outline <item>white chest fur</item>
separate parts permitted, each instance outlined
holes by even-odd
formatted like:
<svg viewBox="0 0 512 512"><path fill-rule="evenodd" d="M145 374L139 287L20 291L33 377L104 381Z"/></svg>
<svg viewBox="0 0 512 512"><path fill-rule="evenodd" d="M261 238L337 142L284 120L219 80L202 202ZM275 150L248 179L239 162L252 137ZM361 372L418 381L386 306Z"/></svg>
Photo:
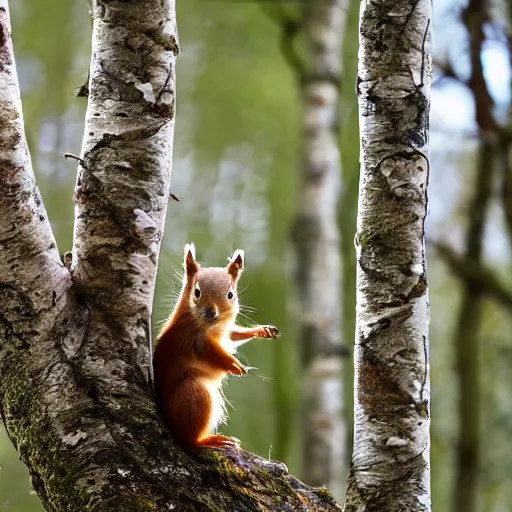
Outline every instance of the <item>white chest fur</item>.
<svg viewBox="0 0 512 512"><path fill-rule="evenodd" d="M211 428L214 432L221 424L226 424L227 417L226 402L222 389L222 380L214 381L215 382L209 381L204 383L206 388L210 394L212 407L211 422Z"/></svg>

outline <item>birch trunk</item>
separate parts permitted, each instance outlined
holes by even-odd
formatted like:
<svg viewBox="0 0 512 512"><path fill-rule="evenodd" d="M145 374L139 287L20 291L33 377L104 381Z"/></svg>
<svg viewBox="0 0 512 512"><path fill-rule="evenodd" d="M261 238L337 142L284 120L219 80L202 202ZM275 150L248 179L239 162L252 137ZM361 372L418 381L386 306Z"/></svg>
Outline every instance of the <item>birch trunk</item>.
<svg viewBox="0 0 512 512"><path fill-rule="evenodd" d="M196 459L188 457L172 443L157 414L149 379L149 322L158 256L168 196L175 106L175 62L178 50L173 0L93 1L94 30L87 120L75 195L76 215L72 267L62 264L34 178L24 136L20 97L13 54L7 0L0 0L0 291L0 411L7 432L29 470L34 488L47 511L182 511L341 510L327 492L310 489L286 473L286 467L241 451L203 454Z"/></svg>
<svg viewBox="0 0 512 512"><path fill-rule="evenodd" d="M305 7L304 25L309 53L302 79L304 161L301 206L294 230L298 264L297 278L301 301L301 341L304 387L302 408L303 420L303 479L310 484L317 486L326 485L337 498L341 498L346 475L345 460L345 430L341 413L343 392L341 367L342 357L341 322L341 280L340 239L337 217L341 180L341 166L339 148L339 89L341 78L341 52L348 5L346 0L310 0Z"/></svg>
<svg viewBox="0 0 512 512"><path fill-rule="evenodd" d="M356 243L357 263L357 316L355 362L355 414L353 464L349 478L345 511L430 511L429 449L428 301L424 241L424 223L427 209L429 102L431 75L430 39L431 1L386 0L377 3L366 0L361 4L360 27L360 46L357 88L359 103L362 157Z"/></svg>

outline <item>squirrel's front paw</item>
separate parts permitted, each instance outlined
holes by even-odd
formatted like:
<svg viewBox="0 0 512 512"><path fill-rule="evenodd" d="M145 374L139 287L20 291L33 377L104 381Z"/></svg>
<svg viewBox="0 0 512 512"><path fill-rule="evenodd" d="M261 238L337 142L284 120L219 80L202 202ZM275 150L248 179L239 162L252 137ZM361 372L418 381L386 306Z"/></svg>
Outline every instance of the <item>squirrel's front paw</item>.
<svg viewBox="0 0 512 512"><path fill-rule="evenodd" d="M273 339L282 337L280 331L274 326L268 325L266 326L262 326L262 333L264 338L271 338Z"/></svg>
<svg viewBox="0 0 512 512"><path fill-rule="evenodd" d="M228 372L229 374L241 376L241 375L245 375L247 372L246 368L239 362L234 362Z"/></svg>

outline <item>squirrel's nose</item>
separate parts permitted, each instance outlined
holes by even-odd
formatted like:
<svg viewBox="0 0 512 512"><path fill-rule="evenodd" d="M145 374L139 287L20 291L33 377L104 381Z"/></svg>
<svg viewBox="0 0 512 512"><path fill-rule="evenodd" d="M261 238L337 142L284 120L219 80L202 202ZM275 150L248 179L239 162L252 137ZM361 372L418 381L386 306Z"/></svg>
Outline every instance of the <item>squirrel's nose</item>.
<svg viewBox="0 0 512 512"><path fill-rule="evenodd" d="M219 315L218 310L215 306L209 306L205 309L204 314L205 318L209 321L211 321L215 320L218 316Z"/></svg>

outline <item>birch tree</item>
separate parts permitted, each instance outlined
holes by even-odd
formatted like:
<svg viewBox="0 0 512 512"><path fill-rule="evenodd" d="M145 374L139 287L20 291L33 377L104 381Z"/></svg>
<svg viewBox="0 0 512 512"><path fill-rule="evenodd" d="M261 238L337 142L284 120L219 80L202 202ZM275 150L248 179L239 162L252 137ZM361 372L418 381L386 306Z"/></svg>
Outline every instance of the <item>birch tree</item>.
<svg viewBox="0 0 512 512"><path fill-rule="evenodd" d="M301 407L302 447L302 475L305 481L314 486L326 485L338 499L343 496L346 467L345 423L342 414L343 397L342 358L348 352L342 345L341 263L339 226L337 220L341 186L341 161L339 147L339 95L342 76L342 43L344 38L349 0L308 0L302 3L300 17L293 17L282 4L270 4L264 0L259 0L265 11L280 26L280 46L282 53L298 84L302 100L302 146L300 202L292 233L296 257L296 278L300 299L299 305L301 368L304 376ZM300 34L304 34L305 56L298 52L294 43Z"/></svg>
<svg viewBox="0 0 512 512"><path fill-rule="evenodd" d="M341 287L340 235L337 220L338 206L341 189L341 162L338 144L339 132L339 91L342 69L341 53L348 6L348 0L310 0L304 7L304 31L308 50L301 74L303 109L303 164L300 206L294 229L298 268L297 279L301 302L301 329L300 338L303 370L302 431L303 478L311 485L327 485L336 497L342 498L346 476L345 457L345 430L342 415L342 390Z"/></svg>
<svg viewBox="0 0 512 512"><path fill-rule="evenodd" d="M357 230L355 241L357 257L357 317L355 359L355 413L353 463L348 484L345 511L430 511L429 450L428 301L424 241L424 223L427 209L429 102L431 74L430 37L431 1L386 0L379 2L364 0L361 5L359 62L357 83L362 151Z"/></svg>
<svg viewBox="0 0 512 512"><path fill-rule="evenodd" d="M196 458L187 457L172 441L157 414L149 378L150 312L169 189L175 109L175 64L178 51L174 0L94 0L92 53L86 123L74 197L76 217L72 253L62 263L34 177L25 138L20 97L13 52L7 0L0 0L0 290L0 412L6 431L27 466L36 492L47 511L77 511L250 510L341 510L326 491L310 489L287 473L285 466L242 451L204 453Z"/></svg>

